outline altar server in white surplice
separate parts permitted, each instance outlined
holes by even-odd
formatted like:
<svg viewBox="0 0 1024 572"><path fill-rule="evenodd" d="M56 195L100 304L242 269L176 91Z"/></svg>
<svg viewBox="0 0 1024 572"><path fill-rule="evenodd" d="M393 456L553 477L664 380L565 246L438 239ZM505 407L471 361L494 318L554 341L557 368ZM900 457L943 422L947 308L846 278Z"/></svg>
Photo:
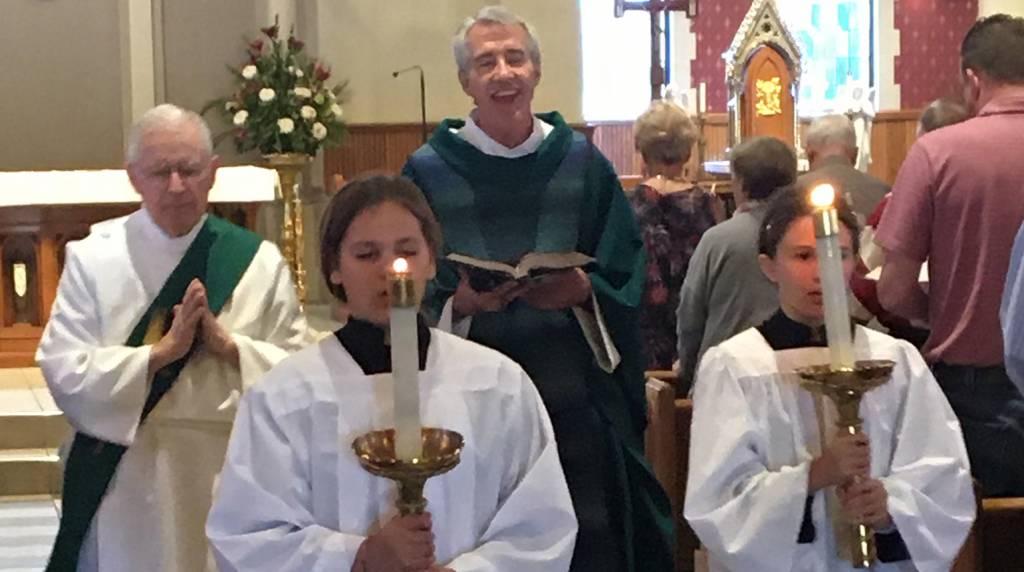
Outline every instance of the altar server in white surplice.
<svg viewBox="0 0 1024 572"><path fill-rule="evenodd" d="M216 475L221 468L237 404L243 392L274 364L305 343L308 332L293 289L288 268L275 247L254 234L205 213L217 166L208 129L198 115L166 104L148 111L133 128L125 162L130 179L142 198L142 208L131 215L97 224L83 241L69 243L57 296L36 356L53 396L76 432L66 460L62 521L48 570L156 571L215 570L203 531Z"/></svg>
<svg viewBox="0 0 1024 572"><path fill-rule="evenodd" d="M397 257L406 258L418 293L434 274L437 250L441 244L439 227L419 189L405 178L379 176L351 182L334 196L325 213L321 233L321 266L334 294L347 305L352 317L341 330L282 362L242 399L207 529L221 571L276 572L319 570L368 572L411 571L568 571L578 527L548 416L530 379L518 365L498 352L418 323L420 405L423 425L455 430L466 438L460 464L448 473L429 479L425 488L428 515L397 516L395 483L362 470L350 445L354 439L369 431L394 427L390 351L384 340L389 317L387 271Z"/></svg>
<svg viewBox="0 0 1024 572"><path fill-rule="evenodd" d="M860 412L864 420L863 433L841 435L835 426L836 413L830 402L801 388L794 367L830 362L824 334L821 290L810 207L803 192L783 191L770 205L760 233L760 259L766 275L779 286L781 310L762 325L746 330L707 352L697 374L685 516L708 551L711 571L847 571L853 567L837 554L836 522L863 522L874 530L878 553L875 571L949 571L976 515L967 456L958 421L919 353L909 343L857 326L853 328L856 359L886 359L896 362L890 382L866 394ZM844 270L849 277L856 251L856 220L844 204L840 212Z"/></svg>

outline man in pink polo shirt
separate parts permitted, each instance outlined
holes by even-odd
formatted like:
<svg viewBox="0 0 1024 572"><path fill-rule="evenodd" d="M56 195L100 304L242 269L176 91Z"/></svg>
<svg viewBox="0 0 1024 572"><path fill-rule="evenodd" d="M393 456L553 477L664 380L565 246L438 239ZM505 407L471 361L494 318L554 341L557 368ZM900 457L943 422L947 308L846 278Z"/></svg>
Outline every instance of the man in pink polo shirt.
<svg viewBox="0 0 1024 572"><path fill-rule="evenodd" d="M1024 398L1008 378L1004 366L999 307L1015 234L1024 219L1024 19L999 14L979 20L968 33L961 46L963 96L975 118L924 135L914 144L898 175L890 201L875 237L887 256L878 287L880 303L887 309L912 321L928 322L932 331L922 350L960 421L975 477L980 481L986 496L1024 496ZM920 266L928 260L929 283L927 294L918 282Z"/></svg>

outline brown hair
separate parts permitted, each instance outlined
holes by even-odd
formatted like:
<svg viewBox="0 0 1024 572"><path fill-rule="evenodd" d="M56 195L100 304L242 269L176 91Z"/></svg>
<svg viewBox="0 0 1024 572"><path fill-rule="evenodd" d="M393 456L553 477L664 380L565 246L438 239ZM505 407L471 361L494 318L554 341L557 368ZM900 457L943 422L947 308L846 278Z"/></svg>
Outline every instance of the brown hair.
<svg viewBox="0 0 1024 572"><path fill-rule="evenodd" d="M409 211L419 222L421 231L427 243L432 258L436 259L442 243L441 229L422 192L413 182L404 177L388 175L368 175L349 182L332 197L327 206L320 227L320 250L321 272L332 294L341 301L348 301L343 286L331 282L330 275L337 268L342 240L354 219L363 212L386 202L393 202Z"/></svg>
<svg viewBox="0 0 1024 572"><path fill-rule="evenodd" d="M966 34L960 49L962 70L970 69L985 75L996 82L1015 85L1024 84L1024 18L1010 16L1006 14L996 14L978 20Z"/></svg>
<svg viewBox="0 0 1024 572"><path fill-rule="evenodd" d="M789 186L776 192L768 205L758 237L759 254L764 254L774 260L779 245L792 224L798 219L812 214L813 210L809 197L810 190ZM840 197L836 205L839 222L850 230L852 241L852 250L855 255L859 253L860 243L859 237L860 229L856 216L845 201Z"/></svg>
<svg viewBox="0 0 1024 572"><path fill-rule="evenodd" d="M661 99L652 103L649 109L638 118L634 126L635 147L641 154L645 163L655 161L666 164L673 164L688 161L692 148L698 137L697 129L685 110L673 103Z"/></svg>
<svg viewBox="0 0 1024 572"><path fill-rule="evenodd" d="M731 151L730 165L733 176L741 179L743 192L752 200L762 200L770 196L778 189L793 184L796 179L797 169L797 158L792 148L784 142L774 137L760 136L744 140Z"/></svg>
<svg viewBox="0 0 1024 572"><path fill-rule="evenodd" d="M940 98L929 104L920 117L919 122L922 133L927 133L943 127L964 121L969 117L969 113L966 107L962 104L954 100L947 98Z"/></svg>

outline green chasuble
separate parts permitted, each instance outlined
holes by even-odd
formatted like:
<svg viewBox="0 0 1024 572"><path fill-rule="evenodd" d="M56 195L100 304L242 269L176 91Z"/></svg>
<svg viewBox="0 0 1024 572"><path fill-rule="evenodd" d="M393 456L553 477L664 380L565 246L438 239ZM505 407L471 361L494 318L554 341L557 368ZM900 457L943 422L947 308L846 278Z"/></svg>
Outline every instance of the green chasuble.
<svg viewBox="0 0 1024 572"><path fill-rule="evenodd" d="M514 262L525 253L579 251L597 260L586 268L603 316L622 360L610 375L600 368L572 310L543 311L516 300L501 312L477 314L472 320L468 338L505 353L520 363L533 380L551 416L561 457L580 526L572 570L659 571L673 569L671 507L643 454L643 433L646 423L646 406L638 321L645 269L643 245L630 207L610 163L583 136L572 131L557 112L537 116L555 127L535 153L513 159L486 155L451 131L464 125L460 120L444 120L428 143L412 154L403 172L423 190L444 230L444 255L455 252L486 259ZM435 319L459 283L456 269L442 259L424 302L425 311Z"/></svg>

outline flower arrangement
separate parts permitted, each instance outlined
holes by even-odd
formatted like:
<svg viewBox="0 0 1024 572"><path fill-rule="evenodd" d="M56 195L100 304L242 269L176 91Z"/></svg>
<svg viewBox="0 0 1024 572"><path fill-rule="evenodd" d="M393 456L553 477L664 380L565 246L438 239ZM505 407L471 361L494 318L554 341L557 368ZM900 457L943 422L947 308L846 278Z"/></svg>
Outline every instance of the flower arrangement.
<svg viewBox="0 0 1024 572"><path fill-rule="evenodd" d="M239 152L256 150L265 155L283 153L300 153L314 156L321 147L338 144L346 132L341 101L346 85L344 81L329 88L326 83L332 72L320 61L303 52L304 42L296 38L293 29L285 42L279 38L279 25L276 17L274 25L260 29L264 37L247 43L248 62L239 67L228 67L238 81L238 86L230 97L213 100L202 111L217 109L234 128L217 136L217 142L231 135Z"/></svg>

